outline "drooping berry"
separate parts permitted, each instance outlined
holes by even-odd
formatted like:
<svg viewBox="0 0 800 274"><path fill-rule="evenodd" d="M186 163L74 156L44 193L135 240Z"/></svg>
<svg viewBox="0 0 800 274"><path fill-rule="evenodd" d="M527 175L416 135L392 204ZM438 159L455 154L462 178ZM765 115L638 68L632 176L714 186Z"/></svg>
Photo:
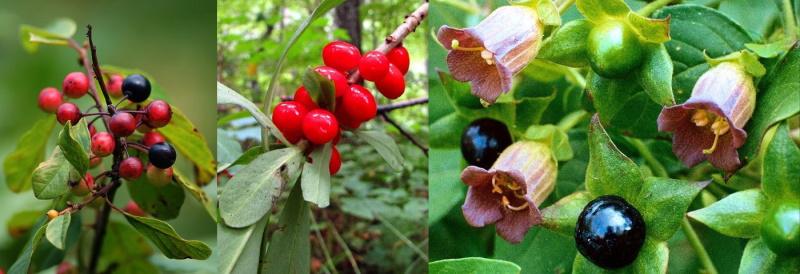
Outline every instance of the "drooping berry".
<svg viewBox="0 0 800 274"><path fill-rule="evenodd" d="M483 118L474 121L467 126L461 137L461 151L463 156L469 165L477 166L488 170L494 163L505 148L512 144L512 140L511 135L506 125L499 121L487 118Z"/></svg>
<svg viewBox="0 0 800 274"><path fill-rule="evenodd" d="M129 201L126 205L123 210L129 214L136 216L143 217L147 214L141 209L137 203L133 201Z"/></svg>
<svg viewBox="0 0 800 274"><path fill-rule="evenodd" d="M305 137L311 142L315 144L324 144L333 140L339 132L339 125L337 120L331 112L322 109L311 110L303 119L302 124L302 130Z"/></svg>
<svg viewBox="0 0 800 274"><path fill-rule="evenodd" d="M115 141L113 137L110 133L106 132L100 132L91 137L91 150L93 154L99 157L104 157L112 154L115 148Z"/></svg>
<svg viewBox="0 0 800 274"><path fill-rule="evenodd" d="M84 73L80 72L72 72L67 75L63 81L62 85L62 89L65 95L72 98L80 98L88 92L89 88L90 81L88 77Z"/></svg>
<svg viewBox="0 0 800 274"><path fill-rule="evenodd" d="M375 84L379 92L389 99L395 99L399 97L404 93L405 87L405 80L403 75L398 68L393 65L389 65L389 72L381 79L375 82Z"/></svg>
<svg viewBox="0 0 800 274"><path fill-rule="evenodd" d="M151 91L151 85L148 79L144 76L140 74L132 74L125 78L122 84L122 90L123 94L127 96L130 101L137 103L145 101L150 95Z"/></svg>
<svg viewBox="0 0 800 274"><path fill-rule="evenodd" d="M614 78L623 76L641 64L643 57L643 47L636 34L623 22L612 20L594 27L590 32L587 41L587 51L589 58L590 64L594 72L604 77L610 78Z"/></svg>
<svg viewBox="0 0 800 274"><path fill-rule="evenodd" d="M329 171L331 176L337 174L341 167L342 162L341 161L341 157L339 152L335 145L332 149L330 161L329 166Z"/></svg>
<svg viewBox="0 0 800 274"><path fill-rule="evenodd" d="M112 133L117 136L127 137L131 135L136 129L137 125L137 121L135 117L129 113L125 112L116 112L111 118L109 124L109 128Z"/></svg>
<svg viewBox="0 0 800 274"><path fill-rule="evenodd" d="M54 219L59 216L59 212L53 209L52 209L48 211L47 212L46 214L50 220Z"/></svg>
<svg viewBox="0 0 800 274"><path fill-rule="evenodd" d="M143 165L140 159L136 157L129 157L120 162L119 173L120 177L129 180L134 180L138 179L141 175L143 171Z"/></svg>
<svg viewBox="0 0 800 274"><path fill-rule="evenodd" d="M320 66L315 69L316 72L332 81L333 81L335 89L335 96L338 97L342 96L349 88L349 84L345 75L339 71L333 68L325 66Z"/></svg>
<svg viewBox="0 0 800 274"><path fill-rule="evenodd" d="M164 169L159 168L151 164L147 168L146 175L150 183L158 187L162 187L168 185L172 181L173 173L173 169L172 167Z"/></svg>
<svg viewBox="0 0 800 274"><path fill-rule="evenodd" d="M71 102L62 103L58 108L56 112L56 117L59 123L64 124L68 121L71 121L71 124L75 124L81 119L82 115L78 106Z"/></svg>
<svg viewBox="0 0 800 274"><path fill-rule="evenodd" d="M306 109L301 103L293 101L288 102L280 102L274 109L272 115L272 121L288 141L293 144L298 142L303 136L303 131L302 127L303 119L308 113Z"/></svg>
<svg viewBox="0 0 800 274"><path fill-rule="evenodd" d="M355 84L351 86L350 91L344 94L342 102L342 107L350 117L359 122L367 121L375 117L377 112L377 105L374 96L365 88L359 85Z"/></svg>
<svg viewBox="0 0 800 274"><path fill-rule="evenodd" d="M622 198L617 196L610 195L599 197L589 203L580 214L575 228L575 240L578 251L586 258L597 266L607 269L615 269L629 265L636 259L645 239L646 230L644 221L639 211Z"/></svg>
<svg viewBox="0 0 800 274"><path fill-rule="evenodd" d="M362 77L367 80L375 82L382 79L389 71L389 67L390 63L387 57L382 53L378 51L370 51L362 57L359 66L359 72Z"/></svg>
<svg viewBox="0 0 800 274"><path fill-rule="evenodd" d="M293 100L303 105L308 111L319 108L318 106L311 97L307 91L304 86L300 86L296 91Z"/></svg>
<svg viewBox="0 0 800 274"><path fill-rule="evenodd" d="M174 149L170 144L165 142L152 145L149 150L149 159L150 163L157 167L164 169L171 167L174 163L176 159L176 153Z"/></svg>
<svg viewBox="0 0 800 274"><path fill-rule="evenodd" d="M388 51L386 55L389 61L399 69L404 76L408 71L410 63L410 59L409 54L406 48L400 45Z"/></svg>
<svg viewBox="0 0 800 274"><path fill-rule="evenodd" d="M170 105L166 102L162 100L156 100L149 103L147 107L145 108L146 114L144 118L148 126L152 128L158 128L162 127L166 125L170 122L172 115L172 111Z"/></svg>
<svg viewBox="0 0 800 274"><path fill-rule="evenodd" d="M123 95L122 90L123 77L122 76L117 74L114 74L109 77L109 81L107 85L107 88L110 95L114 97L120 97Z"/></svg>
<svg viewBox="0 0 800 274"><path fill-rule="evenodd" d="M151 131L146 133L145 133L142 138L142 144L143 144L148 147L152 146L154 144L164 142L166 141L164 137L159 133L155 131Z"/></svg>
<svg viewBox="0 0 800 274"><path fill-rule="evenodd" d="M77 182L72 182L75 184L71 188L72 193L77 196L84 196L90 193L94 186L94 178L91 174L87 172L84 177Z"/></svg>
<svg viewBox="0 0 800 274"><path fill-rule="evenodd" d="M349 43L341 41L334 41L329 43L323 48L322 57L325 65L343 72L346 72L357 67L361 58L361 54L358 48Z"/></svg>
<svg viewBox="0 0 800 274"><path fill-rule="evenodd" d="M63 101L61 93L57 89L50 87L42 89L38 97L38 104L39 108L46 112L51 113L55 113L60 105L61 105Z"/></svg>

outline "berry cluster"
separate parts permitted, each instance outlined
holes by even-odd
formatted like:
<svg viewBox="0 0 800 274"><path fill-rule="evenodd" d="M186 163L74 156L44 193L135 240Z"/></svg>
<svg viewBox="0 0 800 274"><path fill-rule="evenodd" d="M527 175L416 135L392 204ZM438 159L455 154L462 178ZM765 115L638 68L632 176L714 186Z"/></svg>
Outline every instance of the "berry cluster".
<svg viewBox="0 0 800 274"><path fill-rule="evenodd" d="M329 142L338 143L341 129L354 130L377 115L377 103L371 91L361 85L348 83L348 77L357 72L363 79L374 82L376 88L384 96L390 99L396 99L405 92L405 82L404 75L408 72L410 62L408 52L403 46L397 46L385 54L379 51L371 51L362 56L358 48L351 44L340 41L335 41L328 44L323 49L322 56L325 66L315 67L315 72L325 77L333 82L335 91L335 105L329 109L321 108L308 93L304 86L299 87L294 94L294 101L281 102L273 109L272 120L287 140L294 144L304 138L314 145L322 145ZM337 173L341 165L339 151L333 146L329 171L332 175Z"/></svg>

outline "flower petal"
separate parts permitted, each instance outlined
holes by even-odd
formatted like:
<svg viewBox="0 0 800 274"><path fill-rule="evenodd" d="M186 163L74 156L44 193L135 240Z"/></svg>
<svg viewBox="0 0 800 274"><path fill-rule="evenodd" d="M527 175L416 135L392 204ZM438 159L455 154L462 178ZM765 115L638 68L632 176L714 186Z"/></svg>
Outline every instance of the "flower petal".
<svg viewBox="0 0 800 274"><path fill-rule="evenodd" d="M448 67L454 79L462 82L467 81L471 82L471 90L473 94L489 102L494 102L504 90L503 80L496 66L487 64L485 60L481 57L479 52L471 51L450 51L447 56L447 61ZM510 83L507 88L510 89Z"/></svg>
<svg viewBox="0 0 800 274"><path fill-rule="evenodd" d="M474 227L482 227L488 224L494 223L503 218L503 214L501 212L501 206L499 197L493 194L491 184L487 184L482 186L470 186L464 203L462 206L462 212L467 222Z"/></svg>
<svg viewBox="0 0 800 274"><path fill-rule="evenodd" d="M738 169L741 164L738 153L736 149L732 144L734 138L732 134L727 134L720 136L720 138L717 149L711 154L707 156L709 161L712 165L730 173Z"/></svg>
<svg viewBox="0 0 800 274"><path fill-rule="evenodd" d="M490 183L492 179L493 173L486 170L480 167L476 166L468 166L462 171L461 178L462 182L470 186L481 186L487 183Z"/></svg>
<svg viewBox="0 0 800 274"><path fill-rule="evenodd" d="M442 25L439 29L437 33L437 38L440 43L448 50L452 50L451 44L453 40L459 41L459 46L472 48L479 47L483 47L483 42L478 38L467 32L466 29L454 28L450 27L446 25Z"/></svg>
<svg viewBox="0 0 800 274"><path fill-rule="evenodd" d="M527 233L533 225L541 223L541 215L536 207L531 206L526 210L518 211L508 210L504 210L504 216L496 225L496 231L503 239L513 244L516 244L522 241Z"/></svg>

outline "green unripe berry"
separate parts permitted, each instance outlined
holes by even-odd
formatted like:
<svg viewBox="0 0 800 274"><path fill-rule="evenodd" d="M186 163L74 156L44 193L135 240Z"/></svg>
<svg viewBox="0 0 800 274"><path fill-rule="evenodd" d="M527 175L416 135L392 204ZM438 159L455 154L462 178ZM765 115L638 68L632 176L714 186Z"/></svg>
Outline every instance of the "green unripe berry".
<svg viewBox="0 0 800 274"><path fill-rule="evenodd" d="M633 69L639 66L642 63L643 47L637 36L624 22L616 21L610 21L597 25L590 31L587 43L587 48L590 64L594 72L604 77L611 78L618 78L624 76Z"/></svg>
<svg viewBox="0 0 800 274"><path fill-rule="evenodd" d="M768 211L762 223L761 230L761 236L768 247L775 253L781 255L788 255L793 256L800 255L800 204L794 203L783 203L775 206Z"/></svg>

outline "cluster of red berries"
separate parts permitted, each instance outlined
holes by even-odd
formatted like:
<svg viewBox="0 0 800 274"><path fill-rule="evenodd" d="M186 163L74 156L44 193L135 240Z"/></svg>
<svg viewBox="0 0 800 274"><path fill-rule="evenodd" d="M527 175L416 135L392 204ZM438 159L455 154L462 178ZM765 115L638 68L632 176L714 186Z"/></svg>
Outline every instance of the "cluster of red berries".
<svg viewBox="0 0 800 274"><path fill-rule="evenodd" d="M375 98L369 90L361 85L348 83L348 77L357 72L363 79L374 82L377 89L382 95L390 99L396 99L405 92L405 82L404 75L408 72L410 62L408 52L403 46L397 46L385 54L379 51L371 51L362 56L358 48L351 44L340 41L333 41L323 48L322 56L325 66L318 67L314 70L334 83L336 101L333 110L320 108L303 86L299 87L294 94L294 101L281 102L274 109L272 115L273 122L288 141L294 144L305 138L314 145L322 145L329 142L338 143L341 129L354 130L377 115L377 106ZM341 165L339 152L334 145L331 155L330 171L332 175L337 173Z"/></svg>
<svg viewBox="0 0 800 274"><path fill-rule="evenodd" d="M83 118L93 116L98 117L87 124L91 139L91 149L90 166L95 167L101 163L102 158L113 154L118 145L126 149L130 147L147 151L149 163L147 169L148 181L157 186L164 186L172 181L173 167L176 157L175 150L156 129L166 126L171 121L172 113L170 105L163 100L153 100L143 107L138 103L145 102L151 93L151 86L149 81L144 75L134 74L124 77L115 74L108 77L107 91L111 96L132 102L133 109L116 109L111 105L111 113L100 110L95 113L83 113L75 103L66 102L65 98L78 99L87 94L91 83L90 78L82 72L72 72L65 77L62 87L64 97L56 88L48 87L41 91L38 98L38 105L44 112L55 113L59 123L64 124L68 121L75 124ZM118 176L127 180L137 180L145 170L141 160L133 155L129 155L119 163ZM75 196L85 196L95 188L94 177L87 172L83 178L69 183ZM104 116L108 118L108 132L98 132L93 123ZM142 135L138 142L131 143L128 139L134 137L137 129Z"/></svg>

